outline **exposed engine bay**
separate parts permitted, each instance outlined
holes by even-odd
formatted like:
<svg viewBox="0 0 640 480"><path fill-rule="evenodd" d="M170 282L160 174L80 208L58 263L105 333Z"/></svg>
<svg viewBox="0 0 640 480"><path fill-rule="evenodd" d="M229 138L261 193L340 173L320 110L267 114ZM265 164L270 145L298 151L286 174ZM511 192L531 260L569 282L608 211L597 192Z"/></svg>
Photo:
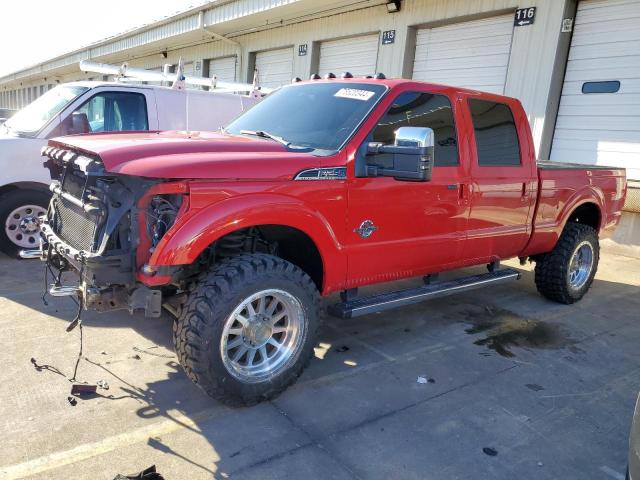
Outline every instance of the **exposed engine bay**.
<svg viewBox="0 0 640 480"><path fill-rule="evenodd" d="M112 174L105 171L99 159L67 150L47 146L42 153L49 158L45 163L51 174L53 196L46 219L41 225L43 258L51 269L58 271L76 270L80 276L77 292L86 307L101 311L125 308L131 311L142 309L149 316L160 316L162 292L139 284L136 280L136 249L142 243L150 243L153 250L174 222L182 202L182 195L153 195L148 202L141 202L145 195L159 181ZM132 228L141 220L145 222L144 240L139 228ZM53 286L51 295L61 292ZM73 291L66 287L61 296Z"/></svg>
<svg viewBox="0 0 640 480"><path fill-rule="evenodd" d="M206 249L194 264L149 270L144 260L149 258L187 204L188 194L184 183L114 174L106 171L99 158L69 150L46 146L42 154L48 158L44 164L51 172L53 197L46 217L41 223L41 257L47 264L48 271L55 280L48 293L55 296L77 295L85 309L104 311L127 309L132 313L141 310L148 317L159 317L163 307L178 317L184 295L200 271L221 258L243 252L261 252L274 253L279 246L276 240L266 241L264 233L255 228L243 229L223 237ZM140 273L169 275L172 279L168 284L151 288L141 283L138 277ZM78 285L61 286L61 272L74 271L78 274Z"/></svg>

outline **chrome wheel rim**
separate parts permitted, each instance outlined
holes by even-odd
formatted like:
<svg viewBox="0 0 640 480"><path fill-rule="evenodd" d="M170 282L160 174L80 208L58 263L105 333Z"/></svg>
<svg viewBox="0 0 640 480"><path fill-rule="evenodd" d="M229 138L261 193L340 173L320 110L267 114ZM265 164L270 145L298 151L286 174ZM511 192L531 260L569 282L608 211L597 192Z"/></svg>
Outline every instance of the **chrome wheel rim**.
<svg viewBox="0 0 640 480"><path fill-rule="evenodd" d="M230 374L243 382L252 383L264 381L277 375L285 369L297 358L305 333L304 311L299 300L283 290L269 289L253 294L241 302L234 310L225 322L220 346L223 363Z"/></svg>
<svg viewBox="0 0 640 480"><path fill-rule="evenodd" d="M7 217L5 221L5 235L16 245L23 248L35 248L39 242L39 228L38 217L42 215L46 214L46 209L37 205L24 205L13 210Z"/></svg>
<svg viewBox="0 0 640 480"><path fill-rule="evenodd" d="M575 249L570 261L568 275L569 284L572 289L577 290L583 287L587 282L592 272L594 257L593 246L587 241L583 241Z"/></svg>

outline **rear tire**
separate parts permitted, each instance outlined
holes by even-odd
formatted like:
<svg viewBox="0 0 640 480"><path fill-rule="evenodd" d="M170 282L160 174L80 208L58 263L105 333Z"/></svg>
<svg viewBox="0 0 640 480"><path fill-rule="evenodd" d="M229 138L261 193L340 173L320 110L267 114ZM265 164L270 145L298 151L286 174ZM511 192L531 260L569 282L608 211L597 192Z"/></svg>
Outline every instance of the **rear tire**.
<svg viewBox="0 0 640 480"><path fill-rule="evenodd" d="M564 304L571 304L580 300L589 289L596 273L599 261L599 243L596 231L590 226L574 223L568 223L553 250L537 259L535 270L535 283L540 294L549 299Z"/></svg>
<svg viewBox="0 0 640 480"><path fill-rule="evenodd" d="M311 278L298 267L280 258L264 254L241 254L224 260L202 276L187 300L180 316L174 324L174 344L180 362L189 378L213 398L232 406L251 405L274 397L294 382L300 375L312 356L319 324L319 293Z"/></svg>
<svg viewBox="0 0 640 480"><path fill-rule="evenodd" d="M20 250L39 248L39 228L35 222L39 213L46 213L50 198L48 193L32 189L17 189L8 192L0 198L0 249L9 256L17 258Z"/></svg>

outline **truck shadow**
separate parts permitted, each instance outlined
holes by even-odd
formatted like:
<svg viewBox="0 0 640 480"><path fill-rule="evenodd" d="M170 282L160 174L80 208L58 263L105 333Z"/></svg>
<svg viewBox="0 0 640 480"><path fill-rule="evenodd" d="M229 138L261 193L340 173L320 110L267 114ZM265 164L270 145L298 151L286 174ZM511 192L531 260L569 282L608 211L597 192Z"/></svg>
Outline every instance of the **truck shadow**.
<svg viewBox="0 0 640 480"><path fill-rule="evenodd" d="M396 358L409 353L421 343L462 341L475 344L475 353L515 357L524 349L554 348L576 353L581 341L606 329L614 329L633 323L632 315L640 306L640 285L595 279L590 293L578 304L571 306L553 304L536 293L531 270L521 269L523 280L485 291L481 290L401 308L390 313L375 314L349 321L327 318L321 331L315 358L294 391L308 389L310 383L340 381L341 375L385 361L370 344L389 345L396 350L389 354ZM172 352L171 330L173 319L167 314L156 320L139 316L87 313L83 322L92 337L100 335L100 329L131 329L148 342L143 345L131 345L130 355L117 363L109 363L99 350L85 351L85 361L104 375L111 385L109 394L96 397L105 402L107 409L116 410L110 403L135 402L135 416L150 423L161 421L175 425L159 434L150 434L144 443L147 453L144 458L156 458L161 474L163 458L170 457L211 478L225 478L279 454L265 451L260 441L266 418L276 423L282 417L270 402L249 408L231 409L210 399L187 379ZM40 266L1 258L0 263L0 295L48 315L62 319L72 319L76 307L67 299L56 299L47 306L37 301L41 287ZM171 433L181 431L207 445L209 454L204 457L171 437ZM152 381L142 382L131 370L142 360L139 368L157 369ZM416 281L401 281L391 286L397 289L415 285ZM230 434L234 423L245 425L240 433ZM271 439L272 444L287 443L284 435ZM364 293L373 293L390 286L366 288ZM325 305L337 300L336 295L325 300ZM132 470L141 470L149 465L134 465ZM352 400L345 391L344 405ZM415 343L402 343L409 335ZM462 274L479 271L471 268ZM582 322L578 330L576 317ZM94 402L95 397L81 401Z"/></svg>

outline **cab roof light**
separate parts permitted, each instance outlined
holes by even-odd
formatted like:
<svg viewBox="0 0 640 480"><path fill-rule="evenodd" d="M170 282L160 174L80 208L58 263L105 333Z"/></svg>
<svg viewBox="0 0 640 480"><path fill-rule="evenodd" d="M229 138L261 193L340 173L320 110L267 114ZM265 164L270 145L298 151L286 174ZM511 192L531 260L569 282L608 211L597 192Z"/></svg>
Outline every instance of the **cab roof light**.
<svg viewBox="0 0 640 480"><path fill-rule="evenodd" d="M374 78L379 80L383 80L387 78L386 77L383 73L379 72L377 73L376 73Z"/></svg>
<svg viewBox="0 0 640 480"><path fill-rule="evenodd" d="M330 72L331 73L327 73L324 77L324 79L334 79L336 78L335 74L334 74Z"/></svg>
<svg viewBox="0 0 640 480"><path fill-rule="evenodd" d="M296 83L301 82L301 78L299 77L295 77L293 78L291 83Z"/></svg>
<svg viewBox="0 0 640 480"><path fill-rule="evenodd" d="M353 75L349 72L344 72L341 74L341 78L346 79L353 78Z"/></svg>
<svg viewBox="0 0 640 480"><path fill-rule="evenodd" d="M310 77L310 80L317 80L321 78L317 73L313 73Z"/></svg>

